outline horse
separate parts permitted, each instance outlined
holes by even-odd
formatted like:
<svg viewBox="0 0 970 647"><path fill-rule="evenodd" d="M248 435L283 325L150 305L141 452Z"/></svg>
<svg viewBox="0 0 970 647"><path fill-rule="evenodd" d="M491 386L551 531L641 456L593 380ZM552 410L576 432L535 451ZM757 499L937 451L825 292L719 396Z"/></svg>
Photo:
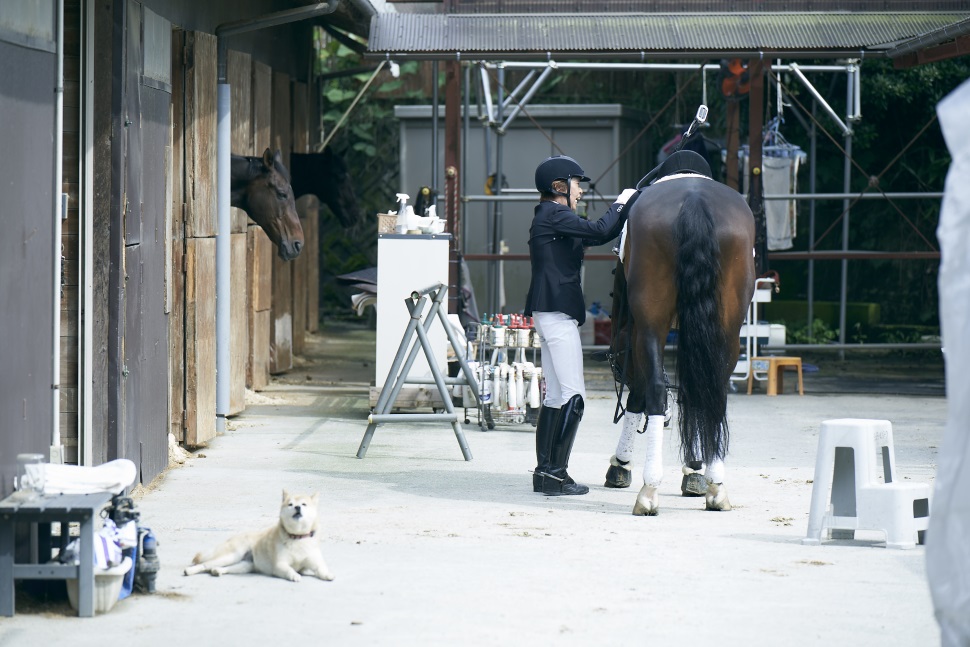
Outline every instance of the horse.
<svg viewBox="0 0 970 647"><path fill-rule="evenodd" d="M724 459L728 452L729 436L726 412L729 381L740 354L740 332L755 286L754 248L755 228L752 212L740 194L710 177L710 168L697 153L680 150L660 166L660 179L642 190L629 209L625 235L621 243L623 253L615 271L612 354L615 379L629 387L623 433L607 474L607 487L629 487L631 468L618 456L625 441L630 458L640 414L647 413L647 450L643 483L632 512L636 515L656 515L659 508L658 488L662 474L663 419L668 388L664 371L664 347L669 331L676 326L678 332L676 362L679 432L687 495L704 495L707 510L729 510L731 506L723 483Z"/></svg>
<svg viewBox="0 0 970 647"><path fill-rule="evenodd" d="M290 183L290 174L282 161L280 150L273 153L268 147L261 157L231 154L230 174L231 178L231 206L244 210L266 233L278 250L278 255L285 261L295 259L300 253L304 244L303 230L296 209L293 190Z"/></svg>
<svg viewBox="0 0 970 647"><path fill-rule="evenodd" d="M343 159L328 146L320 153L310 153L306 154L292 153L290 161L294 194L299 197L305 194L314 194L322 203L326 204L344 227L349 227L361 221L361 212L346 165Z"/></svg>

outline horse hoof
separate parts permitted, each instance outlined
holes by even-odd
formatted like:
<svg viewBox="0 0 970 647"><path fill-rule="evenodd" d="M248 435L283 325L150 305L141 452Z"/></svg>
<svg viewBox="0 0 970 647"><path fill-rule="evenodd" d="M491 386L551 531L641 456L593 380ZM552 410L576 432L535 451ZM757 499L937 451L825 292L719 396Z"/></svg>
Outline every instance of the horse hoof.
<svg viewBox="0 0 970 647"><path fill-rule="evenodd" d="M646 485L641 487L637 497L633 510L633 515L638 516L656 516L659 511L659 497L658 488Z"/></svg>
<svg viewBox="0 0 970 647"><path fill-rule="evenodd" d="M710 511L730 511L732 507L727 495L726 489L723 484L709 483L705 497L706 509Z"/></svg>
<svg viewBox="0 0 970 647"><path fill-rule="evenodd" d="M689 497L696 497L703 496L707 493L708 487L707 479L698 471L685 466L682 468L683 474L681 488L682 496Z"/></svg>
<svg viewBox="0 0 970 647"><path fill-rule="evenodd" d="M606 474L605 487L612 488L626 488L630 486L632 482L632 470L628 464L621 463L614 454L610 460L610 466Z"/></svg>

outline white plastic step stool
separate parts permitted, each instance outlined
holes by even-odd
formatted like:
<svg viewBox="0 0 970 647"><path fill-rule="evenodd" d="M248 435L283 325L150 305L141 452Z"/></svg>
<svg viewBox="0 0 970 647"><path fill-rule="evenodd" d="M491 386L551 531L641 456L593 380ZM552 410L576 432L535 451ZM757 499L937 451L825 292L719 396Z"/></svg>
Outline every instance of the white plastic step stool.
<svg viewBox="0 0 970 647"><path fill-rule="evenodd" d="M896 480L892 427L888 420L848 419L826 420L821 423L807 535L801 542L807 545L819 545L823 538L853 539L856 530L874 530L886 533L886 547L902 549L914 548L917 541L922 545L929 520L930 485L921 483L901 483ZM883 469L882 480L878 479L877 464L881 456Z"/></svg>

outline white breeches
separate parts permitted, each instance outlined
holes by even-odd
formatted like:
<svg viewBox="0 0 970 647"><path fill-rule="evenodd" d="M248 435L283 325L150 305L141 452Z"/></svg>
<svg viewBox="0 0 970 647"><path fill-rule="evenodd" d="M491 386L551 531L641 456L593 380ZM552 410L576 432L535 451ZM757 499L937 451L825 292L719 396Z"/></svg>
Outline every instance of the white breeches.
<svg viewBox="0 0 970 647"><path fill-rule="evenodd" d="M546 383L546 392L543 404L548 407L560 408L575 395L581 395L585 401L586 395L583 371L583 357L578 325L576 320L561 312L533 312L534 322L540 338L542 357L542 368Z"/></svg>

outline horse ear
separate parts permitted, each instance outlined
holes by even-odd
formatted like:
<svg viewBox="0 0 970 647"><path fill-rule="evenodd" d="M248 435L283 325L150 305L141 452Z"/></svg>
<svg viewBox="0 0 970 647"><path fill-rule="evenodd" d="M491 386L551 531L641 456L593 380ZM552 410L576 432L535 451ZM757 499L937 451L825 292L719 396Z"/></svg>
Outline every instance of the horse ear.
<svg viewBox="0 0 970 647"><path fill-rule="evenodd" d="M274 163L273 165L274 160L272 152L270 148L267 148L264 152L262 156L262 161L265 167L269 169L273 169Z"/></svg>
<svg viewBox="0 0 970 647"><path fill-rule="evenodd" d="M273 158L275 163L280 164L278 165L283 165L282 155L280 149L276 149L276 151Z"/></svg>

